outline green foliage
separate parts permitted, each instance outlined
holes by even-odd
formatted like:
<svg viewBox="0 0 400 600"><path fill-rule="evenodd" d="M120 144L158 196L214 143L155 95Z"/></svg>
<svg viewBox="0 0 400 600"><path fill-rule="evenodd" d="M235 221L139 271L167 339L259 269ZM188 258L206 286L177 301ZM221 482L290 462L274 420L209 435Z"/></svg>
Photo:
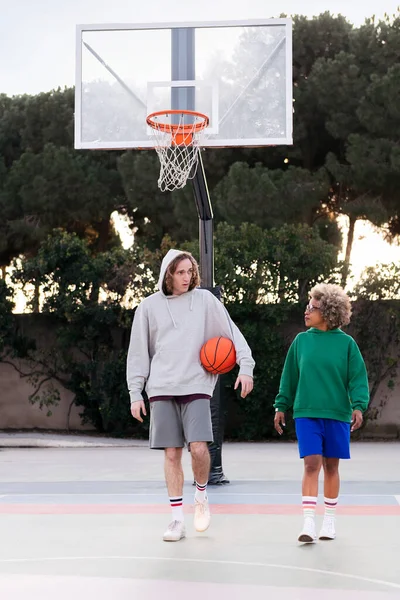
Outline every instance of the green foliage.
<svg viewBox="0 0 400 600"><path fill-rule="evenodd" d="M226 302L258 355L255 393L245 402L229 393L242 419L234 435L260 439L271 434L271 407L287 345L278 331L289 318L289 308L304 302L312 285L321 280L345 283L349 272L354 229L357 219L367 219L394 237L400 234L400 152L399 148L400 108L400 17L370 20L357 29L344 18L326 13L314 18L294 16L293 45L294 107L294 147L211 149L202 154L215 215L216 282L224 286ZM50 350L14 331L11 298L5 282L0 283L0 345L3 353L9 351L28 362L34 391L31 398L49 412L58 401L54 380L72 390L85 418L101 430L122 432L131 426L125 381L125 352L132 313L127 308L154 291L162 256L171 247L189 248L198 256L198 222L190 185L175 193L161 194L157 187L159 165L155 152L78 152L73 149L74 90L66 89L30 96L0 97L0 266L16 266L12 281L26 293L32 310L49 319ZM388 265L367 272L356 289L363 310L356 309L353 328L370 364L373 390L398 360L388 348L396 339L397 316L384 317L383 304L399 294L397 265ZM115 210L128 217L136 241L133 250L122 250L110 218ZM345 260L339 266L336 255L342 239L336 218L347 214L350 223ZM251 64L256 45L253 38L243 36L240 50ZM223 67L223 57L216 57L213 74ZM370 327L378 321L382 328L377 338ZM234 82L234 63L224 79ZM135 432L146 431L137 425Z"/></svg>
<svg viewBox="0 0 400 600"><path fill-rule="evenodd" d="M393 380L397 375L397 371L400 358L400 310L399 300L400 277L399 266L395 263L378 265L365 269L358 283L354 289L354 295L358 298L353 305L353 312L351 324L349 330L356 338L366 362L370 383L371 404L381 383L389 376L388 386L391 390L394 386ZM376 407L368 413L368 418L376 418L384 405L384 401L380 407Z"/></svg>
<svg viewBox="0 0 400 600"><path fill-rule="evenodd" d="M355 297L372 301L379 300L399 299L400 295L400 266L396 263L382 264L373 267L369 267L364 270L359 281L354 288L354 293Z"/></svg>
<svg viewBox="0 0 400 600"><path fill-rule="evenodd" d="M322 238L337 245L340 241L335 219L338 214L357 213L355 218L368 218L378 225L389 220L391 233L398 235L398 166L400 159L396 144L398 127L399 17L369 22L357 29L343 17L326 12L311 19L298 15L293 17L294 147L211 149L204 153L204 162L217 222L225 221L234 227L250 221L262 228L280 227L283 223L319 225ZM198 232L196 212L190 187L172 194L162 194L157 187L159 165L155 152L78 152L73 149L73 130L74 90L60 89L34 96L0 97L0 191L0 210L5 217L0 225L0 264L7 265L18 255L35 255L41 242L54 227L60 227L88 240L97 251L105 251L117 243L110 219L114 210L129 218L137 240L154 252L168 233L179 244L195 240ZM264 41L243 35L236 50L252 64ZM226 63L223 57L216 57L211 76L217 76ZM226 85L235 81L234 58L224 79ZM387 213L374 210L380 201Z"/></svg>
<svg viewBox="0 0 400 600"><path fill-rule="evenodd" d="M263 228L279 227L285 223L303 223L312 225L320 203L327 198L329 190L329 183L325 171L321 170L313 173L305 169L290 167L286 170L275 169L271 170L258 163L252 168L246 163L235 162L215 190L215 203L222 218L230 224L237 226L246 221L252 222Z"/></svg>
<svg viewBox="0 0 400 600"><path fill-rule="evenodd" d="M40 286L42 293L42 314L53 318L51 330L44 347L26 349L25 359L30 365L30 383L36 387L30 400L48 408L56 404L59 399L52 384L53 379L75 394L75 404L82 408L83 422L91 422L100 431L122 431L132 425L127 415L129 400L122 366L127 334L130 324L130 314L122 308L121 303L130 287L133 293L138 280L146 281L142 259L133 251L124 251L118 248L108 252L92 255L86 242L61 230L56 230L42 244L36 257L25 261L14 271L13 278L17 284Z"/></svg>
<svg viewBox="0 0 400 600"><path fill-rule="evenodd" d="M126 353L122 351L112 353L104 351L100 360L92 361L85 361L75 366L72 376L73 388L76 406L83 407L82 422L94 425L99 431L112 433L118 435L133 431L142 435L147 433L147 423L141 425L137 422L136 427L130 414L130 405L129 396L126 385Z"/></svg>
<svg viewBox="0 0 400 600"><path fill-rule="evenodd" d="M368 85L368 79L363 72L355 55L342 50L332 58L320 58L314 64L311 71L309 84L316 96L319 109L327 115L326 128L328 132L333 138L345 140L351 133L357 132L360 128L360 124L357 118L356 113L360 100L363 96Z"/></svg>
<svg viewBox="0 0 400 600"><path fill-rule="evenodd" d="M287 348L279 328L288 318L291 306L287 305L262 305L256 306L229 304L228 309L233 319L242 331L248 342L256 359L256 368L254 374L254 388L251 394L245 399L241 398L239 392L235 392L233 388L237 374L236 370L223 377L224 391L224 401L234 415L229 415L227 433L230 438L245 440L254 440L267 439L273 436L273 418L274 412L273 405L279 384L282 369Z"/></svg>
<svg viewBox="0 0 400 600"><path fill-rule="evenodd" d="M30 403L38 406L40 410L46 409L46 416L51 418L52 414L51 407L59 405L60 399L60 392L59 388L55 387L54 382L50 380L42 391L38 384L40 377L39 373L28 377L28 382L35 386L36 388L34 393L30 395L29 400Z"/></svg>
<svg viewBox="0 0 400 600"><path fill-rule="evenodd" d="M179 242L196 237L198 232L195 204L193 200L193 195L190 187L172 193L168 192L163 193L158 188L157 183L160 166L156 152L136 152L128 151L118 159L118 170L122 180L127 200L126 214L130 217L135 231L135 238L139 243L144 241L149 250L156 251L165 235L169 235Z"/></svg>
<svg viewBox="0 0 400 600"><path fill-rule="evenodd" d="M370 385L370 394L371 404L381 383L388 377L393 380L397 375L397 370L400 359L400 307L398 301L385 301L379 300L373 301L361 296L353 305L353 313L349 333L354 336L359 345L367 366ZM377 416L376 411L370 411L368 417Z"/></svg>
<svg viewBox="0 0 400 600"><path fill-rule="evenodd" d="M216 252L215 257L217 282L223 286L228 301L239 300L250 305L269 302L304 302L311 286L322 278L328 278L337 265L337 253L334 247L321 239L316 229L303 225L286 225L268 230L263 230L252 223L244 223L239 229L222 222L218 227L216 233Z"/></svg>
<svg viewBox="0 0 400 600"><path fill-rule="evenodd" d="M8 236L12 239L18 238L20 251L26 250L29 241L31 248L36 246L53 228L60 227L91 239L93 244L99 246L101 250L105 250L111 239L110 215L118 205L114 196L109 195L113 187L118 188L117 173L104 168L104 164L87 154L77 154L66 148L59 148L52 144L46 144L41 153L37 154L27 150L10 169L0 199L3 214L8 223ZM107 225L104 230L101 225L105 221Z"/></svg>

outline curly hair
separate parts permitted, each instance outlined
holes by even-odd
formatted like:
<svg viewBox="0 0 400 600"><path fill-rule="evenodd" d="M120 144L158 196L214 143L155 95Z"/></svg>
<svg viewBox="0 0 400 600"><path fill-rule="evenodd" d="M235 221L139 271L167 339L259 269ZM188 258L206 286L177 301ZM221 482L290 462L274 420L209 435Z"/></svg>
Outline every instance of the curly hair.
<svg viewBox="0 0 400 600"><path fill-rule="evenodd" d="M338 285L321 283L313 287L310 293L312 298L320 302L320 309L322 318L325 320L329 329L335 329L349 324L351 315L351 303L349 298L343 289Z"/></svg>
<svg viewBox="0 0 400 600"><path fill-rule="evenodd" d="M198 264L194 257L188 252L183 252L175 257L168 266L165 274L163 283L162 290L165 295L171 295L173 292L173 276L176 271L179 264L182 260L188 259L191 261L193 268L193 272L191 280L189 285L188 292L200 286L200 277Z"/></svg>

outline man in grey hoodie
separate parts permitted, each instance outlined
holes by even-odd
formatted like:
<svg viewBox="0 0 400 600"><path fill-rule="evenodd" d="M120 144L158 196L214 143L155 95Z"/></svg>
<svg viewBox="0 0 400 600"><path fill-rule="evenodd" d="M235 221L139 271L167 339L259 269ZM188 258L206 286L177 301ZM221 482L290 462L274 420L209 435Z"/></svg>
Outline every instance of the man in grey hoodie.
<svg viewBox="0 0 400 600"><path fill-rule="evenodd" d="M127 379L130 395L132 416L142 423L146 410L142 394L144 387L150 403L150 448L163 449L165 454L165 475L172 513L172 521L163 535L164 541L178 541L185 537L185 529L183 507L183 485L182 452L185 442L190 448L194 478L196 483L194 523L196 531L205 531L210 523L210 513L207 494L207 485L210 468L208 444L213 441L210 406L210 400L218 377L209 373L202 367L200 360L200 349L208 339L219 336L227 337L234 342L239 372L234 388L241 386L241 397L245 397L252 391L254 362L248 344L222 304L210 291L199 288L200 282L198 265L191 254L177 250L169 250L162 263L158 286L159 290L141 302L136 311L132 327L127 363Z"/></svg>

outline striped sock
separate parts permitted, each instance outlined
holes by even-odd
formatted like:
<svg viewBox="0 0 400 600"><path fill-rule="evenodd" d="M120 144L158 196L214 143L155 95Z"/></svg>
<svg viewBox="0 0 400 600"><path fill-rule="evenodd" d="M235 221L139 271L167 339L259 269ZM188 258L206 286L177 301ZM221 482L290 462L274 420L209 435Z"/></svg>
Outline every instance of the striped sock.
<svg viewBox="0 0 400 600"><path fill-rule="evenodd" d="M197 482L196 481L196 485L195 500L196 500L200 502L204 502L204 501L207 497L207 481L205 484L201 484Z"/></svg>
<svg viewBox="0 0 400 600"><path fill-rule="evenodd" d="M306 496L302 496L302 501L303 513L304 517L309 517L314 518L315 516L316 507L317 501L317 497Z"/></svg>
<svg viewBox="0 0 400 600"><path fill-rule="evenodd" d="M325 512L325 516L328 517L335 517L336 508L338 500L338 498L332 499L325 497L324 498Z"/></svg>
<svg viewBox="0 0 400 600"><path fill-rule="evenodd" d="M174 521L178 521L182 522L184 521L183 506L183 500L182 496L180 497L171 497L169 498L170 504L172 511L172 517Z"/></svg>

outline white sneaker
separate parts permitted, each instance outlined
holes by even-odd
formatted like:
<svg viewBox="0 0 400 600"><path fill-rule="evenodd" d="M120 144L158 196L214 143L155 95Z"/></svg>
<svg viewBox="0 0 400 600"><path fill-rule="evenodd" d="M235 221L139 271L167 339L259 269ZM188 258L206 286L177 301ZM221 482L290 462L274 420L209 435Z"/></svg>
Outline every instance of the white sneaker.
<svg viewBox="0 0 400 600"><path fill-rule="evenodd" d="M181 521L177 521L175 520L170 523L168 527L163 536L163 541L176 542L180 540L186 536L185 524Z"/></svg>
<svg viewBox="0 0 400 600"><path fill-rule="evenodd" d="M210 512L209 505L207 497L203 502L201 502L195 499L194 525L195 529L199 532L203 532L207 530L210 524L211 517Z"/></svg>
<svg viewBox="0 0 400 600"><path fill-rule="evenodd" d="M334 517L331 517L327 516L329 517L324 517L324 518L321 530L319 534L319 539L322 540L334 540L336 537L335 525L335 521Z"/></svg>
<svg viewBox="0 0 400 600"><path fill-rule="evenodd" d="M315 542L317 538L314 518L310 517L305 517L303 528L298 538L299 542L311 543Z"/></svg>

